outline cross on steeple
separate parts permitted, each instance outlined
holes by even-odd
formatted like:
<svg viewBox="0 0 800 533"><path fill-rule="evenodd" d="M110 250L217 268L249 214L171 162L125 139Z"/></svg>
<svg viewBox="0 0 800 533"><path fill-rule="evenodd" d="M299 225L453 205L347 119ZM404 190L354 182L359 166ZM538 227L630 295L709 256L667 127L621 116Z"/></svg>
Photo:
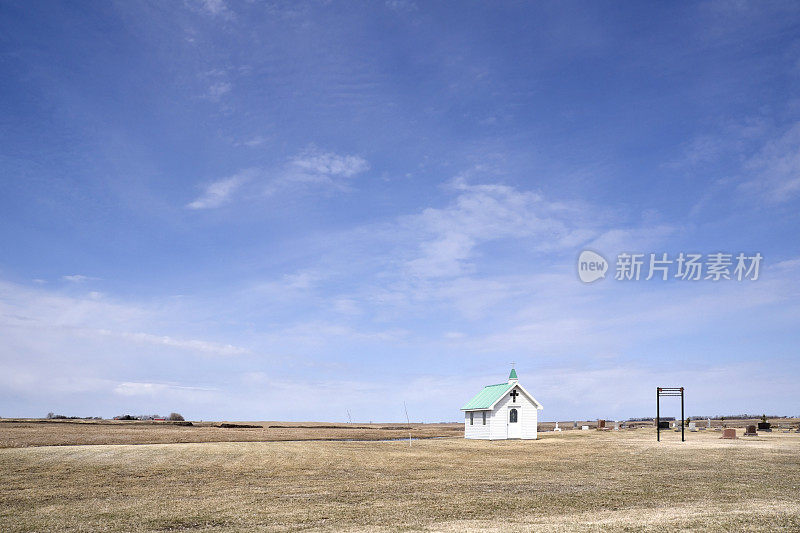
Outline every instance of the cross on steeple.
<svg viewBox="0 0 800 533"><path fill-rule="evenodd" d="M515 388L510 394L510 395L512 398L512 402L516 403L516 398L519 394L516 390Z"/></svg>

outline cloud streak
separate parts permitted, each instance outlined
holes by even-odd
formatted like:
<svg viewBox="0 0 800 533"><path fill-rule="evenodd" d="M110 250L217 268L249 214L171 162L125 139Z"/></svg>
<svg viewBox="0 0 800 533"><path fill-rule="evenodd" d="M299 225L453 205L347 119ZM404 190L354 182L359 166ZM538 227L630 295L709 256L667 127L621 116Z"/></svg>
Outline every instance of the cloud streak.
<svg viewBox="0 0 800 533"><path fill-rule="evenodd" d="M350 179L369 170L369 163L360 156L352 155L341 155L331 152L322 152L312 148L290 159L276 178L269 181L264 188L264 193L269 196L287 190L306 189L310 187L322 187L343 190L348 188Z"/></svg>
<svg viewBox="0 0 800 533"><path fill-rule="evenodd" d="M80 274L75 274L73 275L66 275L62 276L62 280L78 284L83 283L89 281L98 280L99 278L84 275ZM35 280L38 282L44 280Z"/></svg>
<svg viewBox="0 0 800 533"><path fill-rule="evenodd" d="M148 345L179 349L183 352L208 355L233 356L251 354L250 350L235 345L182 337L177 335L159 335L142 332L129 332L129 328L139 326L146 327L164 323L170 312L123 303L114 303L95 298L92 293L84 297L67 296L43 289L28 289L21 286L0 281L0 327L9 330L36 330L38 338L29 340L32 345L51 336L61 338L79 338L97 341L109 339L131 345ZM14 334L21 339L26 339L25 335Z"/></svg>
<svg viewBox="0 0 800 533"><path fill-rule="evenodd" d="M300 193L306 190L322 190L326 189L347 190L350 182L354 177L368 171L371 165L363 158L355 155L343 155L315 150L307 150L293 157L276 171L261 167L245 169L233 175L208 184L200 196L185 206L189 209L195 210L214 209L224 206L238 199L248 198L255 199L269 197L284 192Z"/></svg>
<svg viewBox="0 0 800 533"><path fill-rule="evenodd" d="M401 223L419 235L419 245L416 258L407 261L406 266L412 275L425 278L459 276L471 270L470 261L480 244L507 239L527 240L536 250L557 250L575 246L597 234L597 230L585 220L579 205L548 201L538 193L520 190L500 184L470 184L462 179L456 179L449 186L458 194L452 204L443 208L427 208L419 214L405 218Z"/></svg>
<svg viewBox="0 0 800 533"><path fill-rule="evenodd" d="M202 8L203 12L213 17L221 17L229 20L234 18L234 15L224 0L200 0L199 4Z"/></svg>
<svg viewBox="0 0 800 533"><path fill-rule="evenodd" d="M235 193L240 190L243 185L251 180L257 172L255 169L248 169L237 174L211 183L206 186L202 195L185 206L190 209L196 210L218 208L230 202Z"/></svg>
<svg viewBox="0 0 800 533"><path fill-rule="evenodd" d="M207 393L219 391L215 388L211 388L181 385L170 383L136 382L121 382L114 387L113 392L118 395L125 396L150 396L162 399L172 393L176 393L183 394L188 393L192 394L197 393Z"/></svg>
<svg viewBox="0 0 800 533"><path fill-rule="evenodd" d="M745 193L756 193L770 203L784 203L796 197L800 192L800 123L796 123L779 137L766 143L761 150L748 161L745 166L745 171L751 174L756 174L754 178L749 179L740 186Z"/></svg>
<svg viewBox="0 0 800 533"><path fill-rule="evenodd" d="M192 339L180 339L162 335L156 335L145 333L115 332L107 330L88 330L99 335L115 337L140 343L178 348L184 350L191 352L196 352L213 355L230 356L250 354L251 350L228 344L222 344L200 340Z"/></svg>

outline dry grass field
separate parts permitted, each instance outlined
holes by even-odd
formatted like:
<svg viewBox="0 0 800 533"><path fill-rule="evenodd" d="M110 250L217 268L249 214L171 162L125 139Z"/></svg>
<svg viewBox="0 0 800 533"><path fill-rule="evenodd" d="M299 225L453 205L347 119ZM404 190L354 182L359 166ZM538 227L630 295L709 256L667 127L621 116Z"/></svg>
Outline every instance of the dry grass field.
<svg viewBox="0 0 800 533"><path fill-rule="evenodd" d="M538 441L485 442L451 438L398 442L331 441L281 442L227 442L127 445L29 446L0 448L0 531L127 531L382 530L493 531L518 530L567 531L705 530L728 531L800 530L800 434L778 432L732 441L719 439L719 432L707 431L687 434L687 443L680 443L680 434L666 431L660 444L651 428L616 432L578 431L542 434ZM53 427L42 423L40 431Z"/></svg>
<svg viewBox="0 0 800 533"><path fill-rule="evenodd" d="M257 425L263 427L257 428L240 427L230 428L219 427L221 422L192 422L192 426L175 425L167 422L94 420L86 421L12 420L0 420L0 448L92 444L157 444L225 442L261 442L303 440L383 440L409 438L409 427L414 438L451 437L455 435L463 436L463 424L348 424L336 424L312 422L235 422L234 425Z"/></svg>

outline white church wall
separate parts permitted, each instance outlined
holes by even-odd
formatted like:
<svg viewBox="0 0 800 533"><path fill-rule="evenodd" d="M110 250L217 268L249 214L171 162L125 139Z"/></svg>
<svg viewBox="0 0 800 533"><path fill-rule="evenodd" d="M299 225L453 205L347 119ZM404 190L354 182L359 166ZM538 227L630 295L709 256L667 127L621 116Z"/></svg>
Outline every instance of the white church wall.
<svg viewBox="0 0 800 533"><path fill-rule="evenodd" d="M538 411L535 405L523 394L517 389L518 394L515 403L510 395L511 391L505 394L503 398L496 404L495 409L494 423L492 427L492 439L506 439L508 434L508 428L509 410L513 407L518 408L518 423L521 424L520 431L520 437L523 439L536 439L538 436L537 432L538 420Z"/></svg>
<svg viewBox="0 0 800 533"><path fill-rule="evenodd" d="M496 440L505 439L507 438L507 418L508 415L506 407L501 409L496 406L492 419L491 438ZM503 403L502 401L498 403Z"/></svg>
<svg viewBox="0 0 800 533"><path fill-rule="evenodd" d="M482 411L473 411L473 423L470 425L470 412L465 412L465 438L480 439L490 439L491 417L491 413L487 412L486 425L483 424Z"/></svg>
<svg viewBox="0 0 800 533"><path fill-rule="evenodd" d="M525 416L522 421L522 439L538 439L538 411L532 403L528 402L526 408Z"/></svg>

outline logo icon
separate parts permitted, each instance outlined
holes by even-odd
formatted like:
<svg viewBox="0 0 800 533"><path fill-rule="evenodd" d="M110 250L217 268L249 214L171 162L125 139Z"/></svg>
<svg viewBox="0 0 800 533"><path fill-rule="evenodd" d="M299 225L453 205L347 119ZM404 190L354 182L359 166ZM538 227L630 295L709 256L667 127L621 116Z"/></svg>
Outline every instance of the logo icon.
<svg viewBox="0 0 800 533"><path fill-rule="evenodd" d="M605 277L608 267L608 263L604 257L597 253L589 250L583 250L579 256L578 261L578 274L581 281L585 283L590 283Z"/></svg>

